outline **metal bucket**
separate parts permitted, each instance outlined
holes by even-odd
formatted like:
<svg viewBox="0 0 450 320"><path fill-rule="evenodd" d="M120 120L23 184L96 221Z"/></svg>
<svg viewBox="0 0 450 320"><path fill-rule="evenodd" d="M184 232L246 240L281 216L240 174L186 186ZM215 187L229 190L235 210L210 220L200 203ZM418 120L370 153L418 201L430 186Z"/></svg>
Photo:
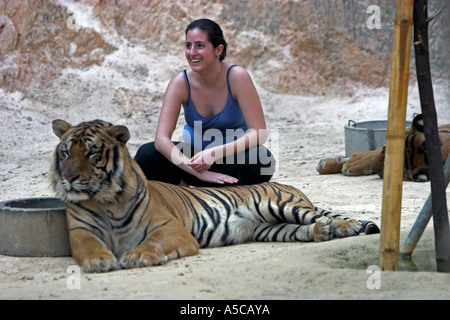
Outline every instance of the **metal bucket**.
<svg viewBox="0 0 450 320"><path fill-rule="evenodd" d="M345 145L346 157L350 157L353 153L362 152L373 150L383 147L385 145L386 141L387 121L372 121L360 122L358 123L350 119L345 127ZM411 127L411 121L406 121L406 128Z"/></svg>
<svg viewBox="0 0 450 320"><path fill-rule="evenodd" d="M43 257L44 256L71 256L68 231L66 221L66 212L64 202L58 198L44 197L42 198L32 198L18 199L0 202L0 254L6 255L17 256Z"/></svg>

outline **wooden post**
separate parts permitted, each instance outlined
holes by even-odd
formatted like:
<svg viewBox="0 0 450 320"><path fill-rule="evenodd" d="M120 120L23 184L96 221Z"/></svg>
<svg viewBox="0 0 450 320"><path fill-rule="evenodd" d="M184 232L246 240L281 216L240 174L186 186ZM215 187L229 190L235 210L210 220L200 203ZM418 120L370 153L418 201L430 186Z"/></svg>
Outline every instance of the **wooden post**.
<svg viewBox="0 0 450 320"><path fill-rule="evenodd" d="M386 152L384 169L380 246L380 256L379 263L381 269L393 271L398 269L400 224L401 210L404 155L405 137L405 124L410 62L410 51L412 28L414 0L397 0L394 21L394 30L393 47L390 82L388 121L386 139Z"/></svg>
<svg viewBox="0 0 450 320"><path fill-rule="evenodd" d="M448 215L446 197L446 190L439 135L434 99L430 69L428 42L428 23L427 0L416 0L414 7L414 45L416 61L416 70L422 111L428 162L429 163L431 186L431 196L433 216L433 222L435 238L436 253L437 271L442 272L450 272L450 232Z"/></svg>

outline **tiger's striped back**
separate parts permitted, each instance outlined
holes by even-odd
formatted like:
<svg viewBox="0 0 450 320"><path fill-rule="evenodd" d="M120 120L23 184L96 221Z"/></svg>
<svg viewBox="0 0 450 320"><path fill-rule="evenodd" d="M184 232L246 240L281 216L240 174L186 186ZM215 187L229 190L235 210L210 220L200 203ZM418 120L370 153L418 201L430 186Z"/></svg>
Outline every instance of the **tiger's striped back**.
<svg viewBox="0 0 450 320"><path fill-rule="evenodd" d="M201 247L210 247L230 245L252 241L312 241L312 231L301 226L312 226L320 218L324 217L349 221L353 220L315 207L303 192L294 187L270 182L256 185L223 187L219 188L191 188L179 187L159 182L151 181L149 186L153 186L163 199L179 199L170 204L170 210L176 212L176 207L181 206L192 217L191 224L186 226L197 240ZM372 222L366 221L361 228L357 228L358 232L377 233L378 227Z"/></svg>

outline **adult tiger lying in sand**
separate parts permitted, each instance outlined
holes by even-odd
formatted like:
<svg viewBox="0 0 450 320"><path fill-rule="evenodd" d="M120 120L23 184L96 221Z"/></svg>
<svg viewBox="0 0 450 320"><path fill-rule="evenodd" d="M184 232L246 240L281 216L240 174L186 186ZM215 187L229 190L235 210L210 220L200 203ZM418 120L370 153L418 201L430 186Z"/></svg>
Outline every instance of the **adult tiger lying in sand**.
<svg viewBox="0 0 450 320"><path fill-rule="evenodd" d="M370 151L352 154L349 158L339 157L321 159L316 169L321 174L328 174L341 173L348 176L353 176L368 175L376 173L382 178L384 169L385 147ZM427 153L425 141L425 136L423 132L423 122L422 115L417 115L413 120L410 128L406 130L404 157L404 166L403 181L425 182L429 180L429 171ZM444 164L450 152L450 124L439 126L439 137L441 141L441 153Z"/></svg>
<svg viewBox="0 0 450 320"><path fill-rule="evenodd" d="M55 150L50 170L50 179L55 192L65 201L72 254L75 260L82 265L85 272L103 272L120 268L133 268L162 264L168 260L197 254L199 247L223 246L253 241L322 241L356 235L363 231L367 234L380 232L378 228L372 221L359 221L316 208L302 192L294 187L275 183L266 183L255 185L214 188L189 188L153 181L147 181L144 174L128 152L126 144L130 136L128 128L97 120L73 126L62 120L54 120L53 131L61 140Z"/></svg>

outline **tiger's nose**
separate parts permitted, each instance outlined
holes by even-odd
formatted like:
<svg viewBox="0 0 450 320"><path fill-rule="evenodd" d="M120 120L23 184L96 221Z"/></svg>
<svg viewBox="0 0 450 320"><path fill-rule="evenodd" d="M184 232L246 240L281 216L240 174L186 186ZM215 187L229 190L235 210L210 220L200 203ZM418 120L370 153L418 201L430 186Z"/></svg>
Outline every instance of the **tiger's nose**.
<svg viewBox="0 0 450 320"><path fill-rule="evenodd" d="M69 182L71 183L79 177L79 175L64 175L64 179L65 179Z"/></svg>

